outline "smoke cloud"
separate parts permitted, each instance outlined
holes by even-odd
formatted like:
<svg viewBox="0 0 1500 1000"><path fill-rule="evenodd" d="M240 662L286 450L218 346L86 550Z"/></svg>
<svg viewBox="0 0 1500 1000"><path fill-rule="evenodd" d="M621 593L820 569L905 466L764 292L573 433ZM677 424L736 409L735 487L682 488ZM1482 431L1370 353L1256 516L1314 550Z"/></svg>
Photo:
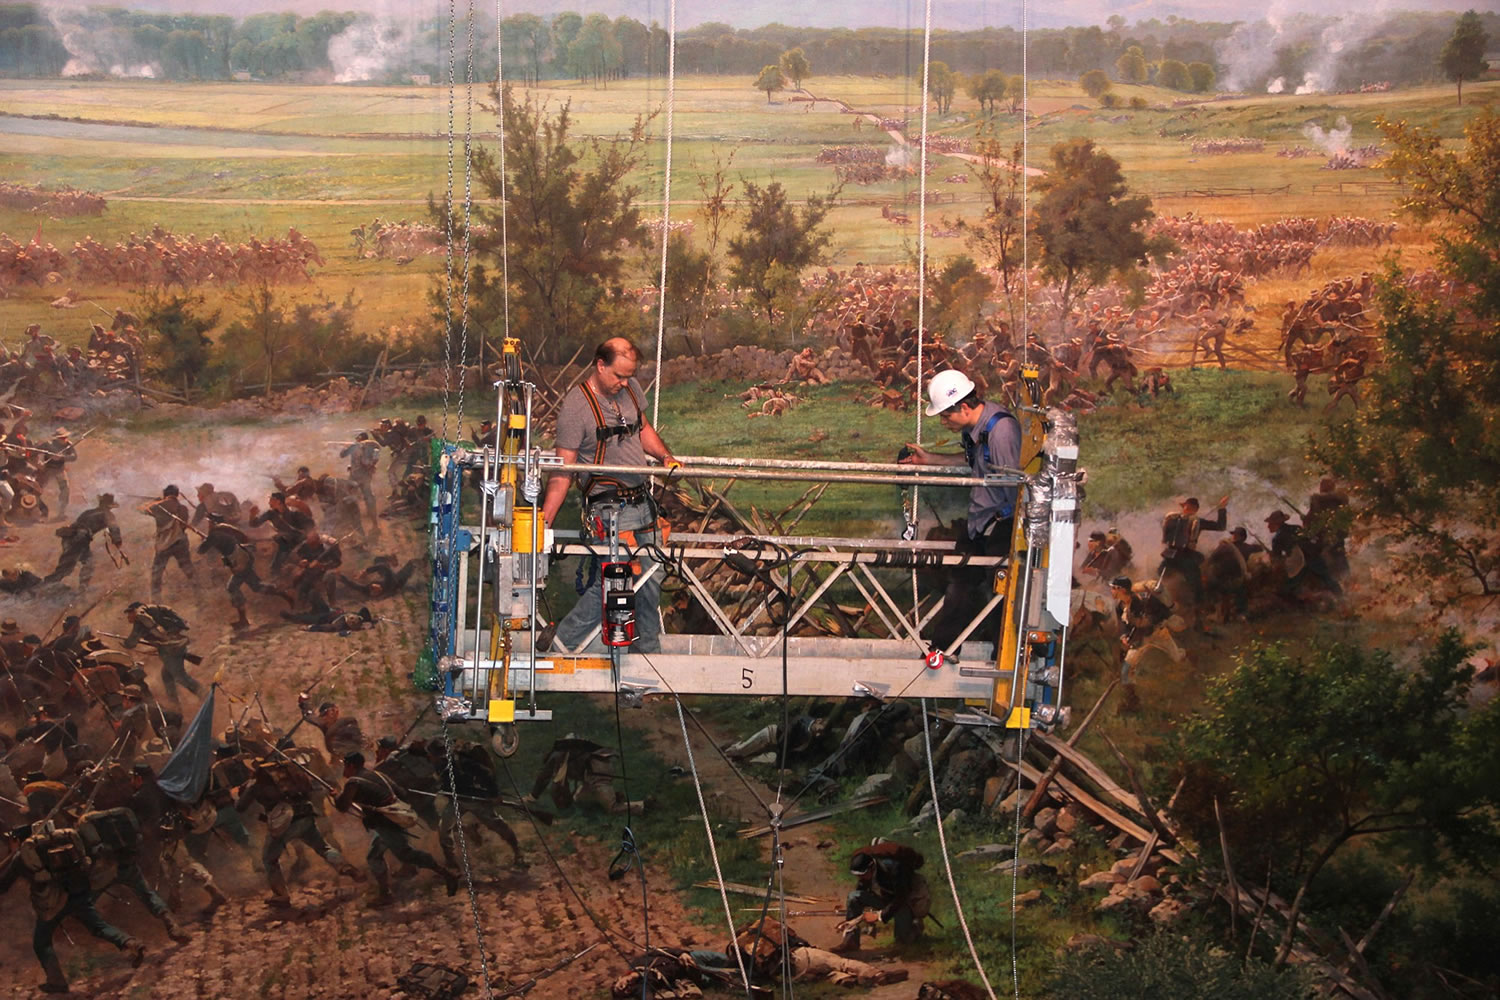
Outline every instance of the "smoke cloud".
<svg viewBox="0 0 1500 1000"><path fill-rule="evenodd" d="M1348 151L1353 131L1353 127L1344 116L1340 115L1332 129L1325 130L1315 123L1307 123L1302 130L1303 136L1316 145L1321 151L1330 156Z"/></svg>
<svg viewBox="0 0 1500 1000"><path fill-rule="evenodd" d="M89 13L81 9L49 5L44 10L70 56L61 73L65 77L97 75L120 78L153 79L161 76L161 66L140 57L127 38L113 30L100 30L99 25L89 23Z"/></svg>
<svg viewBox="0 0 1500 1000"><path fill-rule="evenodd" d="M887 166L898 169L915 169L920 155L913 152L908 148L898 145L893 145L884 160Z"/></svg>
<svg viewBox="0 0 1500 1000"><path fill-rule="evenodd" d="M362 19L329 40L327 51L336 84L380 80L402 73L408 68L412 50L412 37L407 25L387 20Z"/></svg>
<svg viewBox="0 0 1500 1000"><path fill-rule="evenodd" d="M1357 67L1347 65L1351 55L1386 26L1388 15L1377 3L1375 10L1320 17L1287 11L1278 1L1261 21L1241 23L1228 38L1218 43L1216 52L1219 63L1225 68L1224 81L1229 90L1283 93L1289 90L1298 95L1328 92L1354 85L1359 81L1340 79L1347 74L1353 76Z"/></svg>

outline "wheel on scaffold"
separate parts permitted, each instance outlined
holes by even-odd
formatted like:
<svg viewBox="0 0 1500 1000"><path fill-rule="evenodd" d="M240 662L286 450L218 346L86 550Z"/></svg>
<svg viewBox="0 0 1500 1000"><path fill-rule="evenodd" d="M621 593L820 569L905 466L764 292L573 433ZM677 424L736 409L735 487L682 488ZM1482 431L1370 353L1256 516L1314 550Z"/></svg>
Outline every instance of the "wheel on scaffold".
<svg viewBox="0 0 1500 1000"><path fill-rule="evenodd" d="M491 747L499 756L508 758L514 755L519 748L519 733L516 725L512 723L493 726L491 730Z"/></svg>

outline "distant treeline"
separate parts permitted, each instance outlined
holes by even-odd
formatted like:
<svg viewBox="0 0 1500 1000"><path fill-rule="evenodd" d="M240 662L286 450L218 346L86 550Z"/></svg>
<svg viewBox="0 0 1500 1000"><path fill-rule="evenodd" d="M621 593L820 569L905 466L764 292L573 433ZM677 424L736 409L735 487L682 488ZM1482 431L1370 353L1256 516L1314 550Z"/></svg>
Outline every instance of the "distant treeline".
<svg viewBox="0 0 1500 1000"><path fill-rule="evenodd" d="M0 4L0 75L38 77L91 74L189 80L230 79L241 73L257 79L400 83L425 75L434 83L448 78L448 26L442 19L383 21L351 12L258 14L240 19L222 15L156 13L114 7L48 8L32 3ZM711 22L678 33L678 73L754 76L790 48L801 47L814 77L840 74L916 76L921 70L921 31L895 28L797 28L776 24L748 30ZM564 12L547 19L522 12L503 21L505 77L519 81L578 80L602 83L625 77L666 73L667 31L632 18ZM1027 63L1032 77L1074 78L1095 69L1122 79L1121 57L1154 65L1164 61L1208 64L1224 79L1221 60L1236 24L1178 19L1140 21L1132 25L1116 15L1105 25L1031 30ZM1373 79L1405 84L1436 78L1435 57L1454 26L1451 13L1410 12L1390 14L1379 32L1339 55L1340 77L1330 87L1342 90ZM934 33L931 57L958 73L1021 72L1021 34L1010 27ZM495 23L478 15L472 72L476 80L495 79ZM1317 46L1304 43L1278 49L1275 75L1295 79L1318 57ZM1485 14L1490 37L1500 37L1500 15ZM460 24L458 78L464 77L465 38Z"/></svg>

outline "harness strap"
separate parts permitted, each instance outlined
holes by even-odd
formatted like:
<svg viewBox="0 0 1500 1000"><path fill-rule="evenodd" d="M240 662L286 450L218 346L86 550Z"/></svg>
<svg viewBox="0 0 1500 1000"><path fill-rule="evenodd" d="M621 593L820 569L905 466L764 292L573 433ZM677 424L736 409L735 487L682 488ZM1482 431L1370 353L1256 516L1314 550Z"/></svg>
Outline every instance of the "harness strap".
<svg viewBox="0 0 1500 1000"><path fill-rule="evenodd" d="M978 444L981 448L982 463L987 467L991 464L990 436L993 430L1000 420L1004 418L1015 419L1012 414L1002 409L992 414L980 431ZM966 431L963 436L966 459L972 468L976 443Z"/></svg>
<svg viewBox="0 0 1500 1000"><path fill-rule="evenodd" d="M585 379L579 386L596 423L596 446L592 464L603 464L606 450L610 438L617 436L623 437L639 434L644 425L642 402L629 383L624 386L636 410L634 421L612 428L608 423L597 395ZM586 489L599 483L624 488L618 481L604 477L591 478Z"/></svg>

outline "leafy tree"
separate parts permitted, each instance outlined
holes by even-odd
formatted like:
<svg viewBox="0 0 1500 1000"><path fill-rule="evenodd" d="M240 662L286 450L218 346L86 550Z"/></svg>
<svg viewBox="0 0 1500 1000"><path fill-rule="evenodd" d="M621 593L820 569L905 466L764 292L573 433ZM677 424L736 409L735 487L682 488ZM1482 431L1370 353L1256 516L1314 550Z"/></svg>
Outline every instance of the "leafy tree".
<svg viewBox="0 0 1500 1000"><path fill-rule="evenodd" d="M967 255L958 255L950 260L939 273L929 280L934 308L928 318L929 325L934 329L953 336L953 341L971 339L979 324L984 306L994 293L994 282L980 270L975 261Z"/></svg>
<svg viewBox="0 0 1500 1000"><path fill-rule="evenodd" d="M681 329L690 351L695 346L699 354L708 354L708 327L714 313L710 300L718 285L721 268L718 250L724 229L733 211L729 201L736 185L727 178L736 150L731 150L726 159L716 152L713 172L698 172L696 180L701 196L698 213L703 219L706 245L700 249L691 235L675 234L668 240L667 293L668 321ZM697 340L695 345L688 331L696 331Z"/></svg>
<svg viewBox="0 0 1500 1000"><path fill-rule="evenodd" d="M1305 1000L1316 995L1309 980L1297 970L1277 970L1258 962L1245 962L1205 941L1162 930L1128 951L1105 945L1066 952L1047 981L1046 996L1055 1000L1221 1000Z"/></svg>
<svg viewBox="0 0 1500 1000"><path fill-rule="evenodd" d="M780 57L779 66L785 78L790 80L795 89L800 90L804 79L811 75L811 67L803 48L797 47L784 52Z"/></svg>
<svg viewBox="0 0 1500 1000"><path fill-rule="evenodd" d="M754 84L756 89L765 91L767 95L767 102L771 103L771 94L775 91L779 91L785 88L785 80L780 67L775 64L767 64L761 71Z"/></svg>
<svg viewBox="0 0 1500 1000"><path fill-rule="evenodd" d="M1025 77L1020 75L1007 76L1003 96L1009 99L1009 109L1012 114L1020 111L1023 100L1028 93L1028 83Z"/></svg>
<svg viewBox="0 0 1500 1000"><path fill-rule="evenodd" d="M1116 69L1122 82L1136 84L1141 84L1147 82L1149 73L1148 66L1141 47L1137 45L1132 45L1115 62Z"/></svg>
<svg viewBox="0 0 1500 1000"><path fill-rule="evenodd" d="M472 230L472 318L481 325L496 324L505 312L501 251L508 251L512 323L535 334L526 339L535 361L563 362L582 344L600 339L607 333L634 329L640 314L622 301L619 292L625 260L622 244L641 243L647 238L636 201L640 189L627 181L645 153L647 119L638 116L627 136L574 141L569 104L562 105L554 115L533 97L517 98L508 84L499 96L508 139L505 184L507 244L502 247L500 209L502 182L498 157L481 146L474 152L474 177L479 193L473 215L485 227ZM432 297L440 309L446 293L440 281ZM433 207L440 224L444 220L440 205Z"/></svg>
<svg viewBox="0 0 1500 1000"><path fill-rule="evenodd" d="M551 48L555 74L562 76L568 72L569 48L582 30L583 20L581 15L573 11L563 11L554 16L550 23Z"/></svg>
<svg viewBox="0 0 1500 1000"><path fill-rule="evenodd" d="M1022 147L1017 143L1011 148L1007 158L1005 147L991 134L981 136L978 145L978 176L988 201L978 222L964 216L947 222L961 233L968 248L979 256L983 263L999 274L1001 292L1012 326L1016 321L1015 294L1019 288L1018 276L1021 267L1024 226L1021 171L1015 166L1022 161Z"/></svg>
<svg viewBox="0 0 1500 1000"><path fill-rule="evenodd" d="M1398 208L1410 218L1435 224L1438 266L1443 276L1458 283L1452 300L1411 284L1393 263L1378 286L1383 363L1365 380L1367 399L1352 419L1331 425L1314 444L1314 457L1350 482L1360 501L1360 518L1392 533L1404 543L1392 556L1400 568L1440 585L1431 591L1438 603L1475 596L1487 598L1500 593L1500 428L1494 416L1500 406L1500 185L1500 114L1485 108L1468 121L1464 148L1451 150L1434 130L1377 118L1388 147L1387 173L1407 186Z"/></svg>
<svg viewBox="0 0 1500 1000"><path fill-rule="evenodd" d="M1045 278L1060 285L1060 321L1065 325L1074 298L1115 275L1139 282L1139 268L1150 258L1163 258L1173 245L1164 237L1147 237L1144 225L1155 216L1147 196L1130 196L1118 162L1087 139L1079 138L1052 146L1052 168L1031 184L1041 195L1034 212L1034 232L1040 245L1040 267Z"/></svg>
<svg viewBox="0 0 1500 1000"><path fill-rule="evenodd" d="M1158 64L1156 78L1157 85L1165 88L1182 91L1189 91L1192 86L1192 79L1186 64L1180 60L1174 59L1164 59Z"/></svg>
<svg viewBox="0 0 1500 1000"><path fill-rule="evenodd" d="M1089 97L1098 99L1111 89L1111 82L1104 70L1094 69L1081 74L1079 81L1080 86Z"/></svg>
<svg viewBox="0 0 1500 1000"><path fill-rule="evenodd" d="M247 382L252 376L268 395L278 382L304 383L368 359L378 350L372 337L355 331L357 305L351 293L341 304L326 299L292 304L289 308L267 284L261 283L246 292L241 302L244 312L222 333L220 367L233 384Z"/></svg>
<svg viewBox="0 0 1500 1000"><path fill-rule="evenodd" d="M1452 630L1428 645L1414 669L1398 664L1387 654L1340 645L1294 654L1278 646L1255 649L1209 687L1204 708L1175 732L1171 746L1185 780L1175 813L1201 844L1219 842L1219 806L1233 864L1241 871L1270 870L1296 888L1276 962L1285 963L1312 883L1341 849L1358 841L1378 841L1387 852L1400 850L1413 862L1432 864L1479 861L1497 845L1495 772L1500 766L1500 744L1481 745L1500 717L1500 703L1464 716L1473 671L1465 662L1470 650Z"/></svg>
<svg viewBox="0 0 1500 1000"><path fill-rule="evenodd" d="M928 89L939 115L949 113L957 86L957 78L946 62L934 59L928 65Z"/></svg>
<svg viewBox="0 0 1500 1000"><path fill-rule="evenodd" d="M1489 39L1476 12L1471 9L1459 17L1452 35L1445 44L1438 59L1445 75L1457 84L1458 104L1462 106L1462 84L1465 79L1475 79L1488 70L1488 64L1483 57L1487 49Z"/></svg>
<svg viewBox="0 0 1500 1000"><path fill-rule="evenodd" d="M621 48L615 36L613 23L604 14L595 13L589 15L583 22L577 35L568 47L568 68L582 81L592 79L597 85L604 85L621 67Z"/></svg>
<svg viewBox="0 0 1500 1000"><path fill-rule="evenodd" d="M213 341L205 334L218 325L221 312L203 312L205 301L201 295L169 294L159 290L151 290L145 293L138 312L150 348L147 352L149 372L171 385L181 385L188 393L197 383L212 359Z"/></svg>
<svg viewBox="0 0 1500 1000"><path fill-rule="evenodd" d="M505 18L502 27L502 38L506 44L506 59L514 63L512 52L520 55L521 68L518 74L513 65L507 65L506 72L507 77L520 76L522 80L533 85L539 82L546 63L551 36L548 26L539 16L531 13L519 13Z"/></svg>
<svg viewBox="0 0 1500 1000"><path fill-rule="evenodd" d="M798 283L803 269L819 262L832 236L821 228L838 197L837 187L824 195L809 195L799 211L794 207L780 182L774 181L763 187L748 179L742 179L744 205L741 232L727 241L728 252L733 262L730 271L731 285L748 290L766 316L768 326L774 326L777 299Z"/></svg>
<svg viewBox="0 0 1500 1000"><path fill-rule="evenodd" d="M1212 89L1216 81L1216 74L1212 66L1206 62L1194 61L1187 65L1191 88L1194 93L1205 93Z"/></svg>
<svg viewBox="0 0 1500 1000"><path fill-rule="evenodd" d="M627 76L634 72L650 72L654 67L651 48L651 33L649 28L636 19L622 15L613 22L613 32L620 54L619 75Z"/></svg>
<svg viewBox="0 0 1500 1000"><path fill-rule="evenodd" d="M980 104L981 112L987 109L991 113L997 112L999 103L1008 93L1008 79L1000 70L989 70L981 74L972 74L965 79L965 88L967 93Z"/></svg>

